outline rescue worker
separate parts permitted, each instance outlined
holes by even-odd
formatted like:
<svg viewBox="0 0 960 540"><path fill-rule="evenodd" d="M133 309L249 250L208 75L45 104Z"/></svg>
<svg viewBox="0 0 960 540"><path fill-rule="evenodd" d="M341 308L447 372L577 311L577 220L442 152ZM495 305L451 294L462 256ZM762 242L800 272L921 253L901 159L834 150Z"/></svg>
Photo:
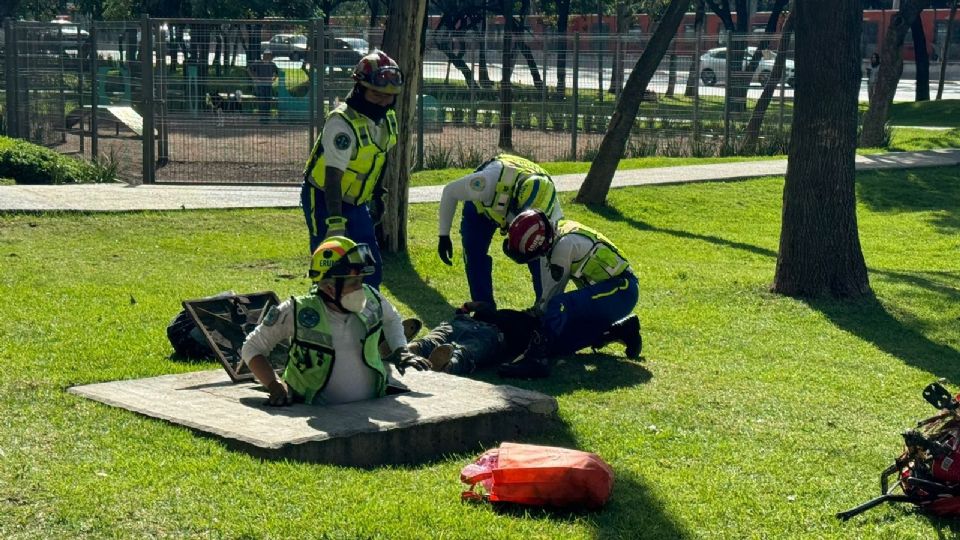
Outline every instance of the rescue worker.
<svg viewBox="0 0 960 540"><path fill-rule="evenodd" d="M446 185L442 192L439 214L438 255L445 264L452 265L453 249L449 234L458 202L464 201L460 226L460 231L465 269L472 301L495 303L492 280L492 259L488 253L494 232L498 230L504 235L514 217L525 209L541 209L553 223L562 218L562 212L553 181L549 174L538 165L527 159L509 154L500 154L478 167L476 171ZM529 267L536 297L541 295L540 276L542 272L537 261L531 261Z"/></svg>
<svg viewBox="0 0 960 540"><path fill-rule="evenodd" d="M378 289L382 279L382 261L375 235L375 223L371 215L370 203L375 201L377 217L382 215L382 197L385 191L380 184L380 177L389 151L397 142L398 126L394 103L404 84L404 77L396 62L381 51L375 51L362 58L353 70L354 85L346 100L327 115L322 132L315 143L305 168L301 196L301 203L309 233L311 254L326 236L344 235L369 246L375 261L374 272L365 278L364 282Z"/></svg>
<svg viewBox="0 0 960 540"><path fill-rule="evenodd" d="M241 351L241 356L256 377L269 391L269 404L279 406L300 402L311 404L330 404L350 402L384 396L387 388L387 369L379 351L378 342L381 332L393 352L388 359L393 361L402 375L406 368L426 370L431 368L426 360L409 352L400 316L390 302L375 289L361 281L374 272L375 261L369 246L340 236L332 236L321 243L313 254L309 274L314 284L309 294L290 298L269 310L260 324L248 335ZM281 377L277 377L267 358L271 350L283 340L292 340L286 367Z"/></svg>
<svg viewBox="0 0 960 540"><path fill-rule="evenodd" d="M544 293L533 310L540 314L541 327L533 332L527 350L511 363L501 365L497 373L505 377L547 377L550 371L548 357L569 354L588 346L598 348L615 341L623 343L629 358L638 358L642 348L639 317L631 313L638 301L638 282L624 254L603 234L573 220L561 220L555 227L545 214L537 209L520 213L511 223L503 247L504 252L517 263L527 263L534 258L544 258L546 270L543 276ZM576 291L564 292L569 280L578 286Z"/></svg>

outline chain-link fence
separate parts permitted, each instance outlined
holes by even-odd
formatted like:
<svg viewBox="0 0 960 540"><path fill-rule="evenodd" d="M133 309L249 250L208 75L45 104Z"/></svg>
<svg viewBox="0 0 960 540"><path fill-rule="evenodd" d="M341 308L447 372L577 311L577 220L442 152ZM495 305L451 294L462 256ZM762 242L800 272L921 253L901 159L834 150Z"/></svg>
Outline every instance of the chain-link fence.
<svg viewBox="0 0 960 540"><path fill-rule="evenodd" d="M319 21L147 19L129 22L98 22L91 25L7 22L3 55L5 129L11 134L70 153L118 163L122 178L134 182L296 183L326 115L352 89L351 70L363 54L382 41L381 30L325 26ZM505 36L501 30L486 32L428 31L413 135L416 140L414 160L417 168L472 167L505 148L538 161L590 160L596 152L630 72L647 42L642 35L521 34ZM699 156L741 152L746 128L775 66L779 35L753 34L740 38L677 36L650 82L625 151L625 157L656 155ZM791 118L793 89L792 51L786 51L784 78L768 85L769 103L752 152L783 150ZM749 76L737 75L736 65L746 66ZM504 65L510 70L505 84Z"/></svg>

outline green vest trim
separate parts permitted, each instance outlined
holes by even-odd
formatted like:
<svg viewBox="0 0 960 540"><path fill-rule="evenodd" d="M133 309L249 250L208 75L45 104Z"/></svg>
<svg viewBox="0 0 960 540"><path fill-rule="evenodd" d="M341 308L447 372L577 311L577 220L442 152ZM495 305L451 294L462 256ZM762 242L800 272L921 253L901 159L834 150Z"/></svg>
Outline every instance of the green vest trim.
<svg viewBox="0 0 960 540"><path fill-rule="evenodd" d="M369 119L342 103L327 116L327 120L336 115L341 116L352 128L356 142L353 153L341 180L342 201L356 205L364 204L370 200L386 159L387 152L397 143L398 133L397 115L393 109L388 110L386 117L388 136L383 148L373 138L369 128ZM307 163L305 178L321 191L325 187L325 161L321 142L322 136L317 138Z"/></svg>
<svg viewBox="0 0 960 540"><path fill-rule="evenodd" d="M597 231L578 222L567 220L560 220L557 229L557 238L554 245L564 236L570 234L576 234L587 238L593 242L593 246L586 255L572 263L571 271L571 277L579 288L601 282L618 276L631 269L626 258L613 242Z"/></svg>
<svg viewBox="0 0 960 540"><path fill-rule="evenodd" d="M328 383L336 357L327 316L327 308L319 296L312 294L293 298L295 332L283 378L294 392L304 398L305 403L311 404ZM382 331L382 307L379 298L371 287L363 285L367 300L364 310L356 314L366 329L362 346L364 364L376 373L377 397L383 397L386 392L387 372L379 353L379 338Z"/></svg>
<svg viewBox="0 0 960 540"><path fill-rule="evenodd" d="M500 228L505 229L508 225L506 218L517 196L517 189L523 180L531 176L540 175L548 179L551 177L542 167L527 159L509 154L499 154L493 159L502 163L502 170L493 194L490 200L483 202L475 202L478 212L485 215L498 224Z"/></svg>

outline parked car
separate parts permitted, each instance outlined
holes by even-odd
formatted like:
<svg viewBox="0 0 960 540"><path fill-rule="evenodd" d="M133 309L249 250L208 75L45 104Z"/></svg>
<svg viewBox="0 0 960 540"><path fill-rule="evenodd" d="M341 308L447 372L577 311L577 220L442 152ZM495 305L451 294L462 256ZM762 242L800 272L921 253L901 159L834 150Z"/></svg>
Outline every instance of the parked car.
<svg viewBox="0 0 960 540"><path fill-rule="evenodd" d="M719 83L724 83L726 75L726 63L727 47L712 48L700 58L700 79L705 86L713 86ZM772 72L776 58L776 52L765 48L762 53L762 57L752 80L764 85ZM784 77L788 86L793 87L795 81L794 76L794 60L787 59L784 66L785 70ZM756 52L756 47L747 47L743 60L742 69L746 69L750 60Z"/></svg>
<svg viewBox="0 0 960 540"><path fill-rule="evenodd" d="M327 64L331 69L352 70L362 57L368 53L369 49L369 44L365 39L359 38L344 37L342 38L334 38L327 40Z"/></svg>
<svg viewBox="0 0 960 540"><path fill-rule="evenodd" d="M300 34L275 34L269 41L261 42L261 47L262 51L271 53L276 57L287 57L292 61L298 61L302 59L306 56L307 48L307 36Z"/></svg>

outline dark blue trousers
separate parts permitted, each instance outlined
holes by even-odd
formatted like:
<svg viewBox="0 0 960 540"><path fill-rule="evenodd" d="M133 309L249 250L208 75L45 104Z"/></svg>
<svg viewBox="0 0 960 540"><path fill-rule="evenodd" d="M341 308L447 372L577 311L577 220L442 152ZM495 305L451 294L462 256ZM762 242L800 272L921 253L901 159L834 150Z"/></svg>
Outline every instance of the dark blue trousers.
<svg viewBox="0 0 960 540"><path fill-rule="evenodd" d="M375 273L364 278L364 283L378 289L382 281L382 257L376 240L375 227L367 205L354 205L342 203L342 216L347 219L346 230L347 237L356 242L368 244L376 261ZM324 192L305 181L301 191L301 205L305 218L309 234L311 255L326 237L327 229L326 220L329 215L327 211Z"/></svg>
<svg viewBox="0 0 960 540"><path fill-rule="evenodd" d="M498 230L498 225L486 216L479 213L475 205L466 201L463 205L460 229L465 269L471 296L471 300L495 303L493 291L492 274L492 257L488 254L494 233ZM538 300L542 293L542 288L539 262L535 260L528 264L536 297Z"/></svg>
<svg viewBox="0 0 960 540"><path fill-rule="evenodd" d="M550 356L558 356L571 354L596 342L605 331L615 322L628 316L637 304L639 295L637 278L628 272L623 275L580 289L559 294L550 299L542 317L542 325L547 335Z"/></svg>

